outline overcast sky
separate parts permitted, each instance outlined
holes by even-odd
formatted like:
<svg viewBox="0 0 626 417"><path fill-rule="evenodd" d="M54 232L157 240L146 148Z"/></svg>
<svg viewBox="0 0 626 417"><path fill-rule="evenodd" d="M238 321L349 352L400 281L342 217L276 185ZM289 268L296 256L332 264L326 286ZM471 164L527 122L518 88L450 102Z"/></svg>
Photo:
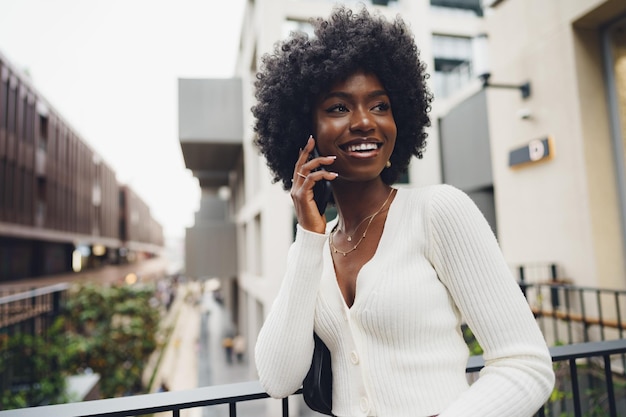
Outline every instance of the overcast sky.
<svg viewBox="0 0 626 417"><path fill-rule="evenodd" d="M166 235L182 236L185 228L193 225L193 215L199 204L199 188L190 171L185 169L177 133L177 79L193 77L204 78L226 78L233 77L245 0L0 0L0 52L18 69L27 71L35 87L74 129L115 171L120 182L130 185L151 208L153 217L164 226Z"/></svg>

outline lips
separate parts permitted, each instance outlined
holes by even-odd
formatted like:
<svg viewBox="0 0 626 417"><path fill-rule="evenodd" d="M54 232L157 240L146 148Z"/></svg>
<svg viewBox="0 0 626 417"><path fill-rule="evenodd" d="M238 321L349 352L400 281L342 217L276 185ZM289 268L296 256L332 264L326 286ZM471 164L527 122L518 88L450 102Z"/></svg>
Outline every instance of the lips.
<svg viewBox="0 0 626 417"><path fill-rule="evenodd" d="M344 151L349 153L353 153L362 154L367 153L378 150L382 145L382 143L375 141L367 141L360 140L356 141L352 141L342 145L339 147Z"/></svg>
<svg viewBox="0 0 626 417"><path fill-rule="evenodd" d="M359 144L347 145L344 149L349 152L365 152L374 150L378 149L379 145L380 144L374 143L361 143Z"/></svg>

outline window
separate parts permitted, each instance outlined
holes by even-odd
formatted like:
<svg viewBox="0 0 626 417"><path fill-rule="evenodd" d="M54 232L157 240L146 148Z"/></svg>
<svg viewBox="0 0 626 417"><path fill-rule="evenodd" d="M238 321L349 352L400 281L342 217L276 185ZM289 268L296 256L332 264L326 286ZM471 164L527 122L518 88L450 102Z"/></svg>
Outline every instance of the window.
<svg viewBox="0 0 626 417"><path fill-rule="evenodd" d="M0 85L0 128L6 129L8 120L8 115L9 93L9 78L7 73L6 78L3 73L2 78L2 85Z"/></svg>
<svg viewBox="0 0 626 417"><path fill-rule="evenodd" d="M292 20L288 20L283 23L282 31L283 33L283 38L287 37L293 32L301 32L308 33L309 37L313 37L313 28L310 23L301 21Z"/></svg>
<svg viewBox="0 0 626 417"><path fill-rule="evenodd" d="M48 136L48 117L40 114L39 117L39 134L38 147L43 150L47 150Z"/></svg>
<svg viewBox="0 0 626 417"><path fill-rule="evenodd" d="M444 98L449 96L460 89L470 81L472 77L472 53L472 38L441 35L433 35L432 42L432 47L435 67L434 78L434 95L439 98Z"/></svg>
<svg viewBox="0 0 626 417"><path fill-rule="evenodd" d="M15 133L16 127L16 115L17 81L13 82L12 83L10 78L9 82L7 106L7 129L9 133Z"/></svg>
<svg viewBox="0 0 626 417"><path fill-rule="evenodd" d="M431 9L435 12L440 13L460 15L478 16L483 17L483 9L481 4L481 0L430 0Z"/></svg>

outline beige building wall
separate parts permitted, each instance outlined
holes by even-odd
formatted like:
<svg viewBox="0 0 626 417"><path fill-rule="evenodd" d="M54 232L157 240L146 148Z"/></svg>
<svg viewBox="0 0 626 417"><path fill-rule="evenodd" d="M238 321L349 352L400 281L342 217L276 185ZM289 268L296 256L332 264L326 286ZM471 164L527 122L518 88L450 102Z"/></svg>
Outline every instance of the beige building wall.
<svg viewBox="0 0 626 417"><path fill-rule="evenodd" d="M531 82L532 94L526 101L514 90L488 90L488 102L499 238L507 259L511 263L555 262L560 268L560 275L580 285L617 288L626 288L619 202L603 72L603 64L600 37L600 25L618 13L618 1L579 1L505 0L496 5L485 21L488 34L493 81L512 83ZM508 152L545 136L553 136L554 159L518 169L508 167ZM522 120L519 116L521 110L528 110L531 116ZM609 6L615 6L611 14L607 12Z"/></svg>

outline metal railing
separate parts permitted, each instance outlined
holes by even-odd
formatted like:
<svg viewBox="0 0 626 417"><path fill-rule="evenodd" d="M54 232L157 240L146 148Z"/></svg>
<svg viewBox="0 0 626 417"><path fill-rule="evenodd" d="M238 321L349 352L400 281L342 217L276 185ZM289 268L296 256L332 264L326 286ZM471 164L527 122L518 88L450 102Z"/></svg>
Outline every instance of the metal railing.
<svg viewBox="0 0 626 417"><path fill-rule="evenodd" d="M41 326L46 324L51 317L55 317L61 314L63 300L70 285L67 283L60 283L54 285L25 290L27 289L17 287L15 291L7 290L0 291L0 331L10 334L18 331L22 332L27 331L42 331Z"/></svg>
<svg viewBox="0 0 626 417"><path fill-rule="evenodd" d="M0 412L0 417L31 417L35 416L56 417L113 417L136 416L162 412L171 412L172 417L180 417L181 410L224 404L228 404L230 417L237 417L237 405L243 402L268 398L258 381L206 387L183 391L158 393L57 405L26 408ZM611 356L626 353L626 339L618 340L586 343L554 347L550 349L554 363L567 365L571 382L571 398L567 396L568 406L560 406L559 416L564 409L571 409L573 417L583 417L585 403L584 392L580 387L581 377L578 363L580 359L594 359L599 360L606 390L606 411L603 416L615 417L626 415L626 399L616 394L615 379L620 377L613 370L611 364ZM477 372L485 365L481 356L474 356L468 361L467 373ZM537 416L543 417L552 415L553 406L548 404L538 411ZM282 417L289 417L289 401L286 397L282 402ZM301 395L300 390L292 395ZM618 405L618 399L624 403Z"/></svg>
<svg viewBox="0 0 626 417"><path fill-rule="evenodd" d="M542 326L543 334L548 338L552 337L554 343L570 344L595 340L606 340L626 337L626 290L590 287L573 285L566 279L561 277L558 266L553 263L528 264L515 267L518 282L532 309L540 325L551 322L549 328Z"/></svg>
<svg viewBox="0 0 626 417"><path fill-rule="evenodd" d="M7 360L6 341L14 335L47 335L50 328L54 322L62 313L64 302L67 296L69 284L65 283L60 283L54 285L27 290L22 287L3 289L0 293L0 339L0 355L4 355L0 360ZM5 392L15 385L32 383L36 378L33 370L32 361L25 356L20 359L10 359L6 366L0 374L0 393Z"/></svg>
<svg viewBox="0 0 626 417"><path fill-rule="evenodd" d="M626 291L578 286L559 283L537 283L533 284L522 284L522 288L537 319L546 337L552 337L554 341L569 344L594 340L606 340L626 337Z"/></svg>

